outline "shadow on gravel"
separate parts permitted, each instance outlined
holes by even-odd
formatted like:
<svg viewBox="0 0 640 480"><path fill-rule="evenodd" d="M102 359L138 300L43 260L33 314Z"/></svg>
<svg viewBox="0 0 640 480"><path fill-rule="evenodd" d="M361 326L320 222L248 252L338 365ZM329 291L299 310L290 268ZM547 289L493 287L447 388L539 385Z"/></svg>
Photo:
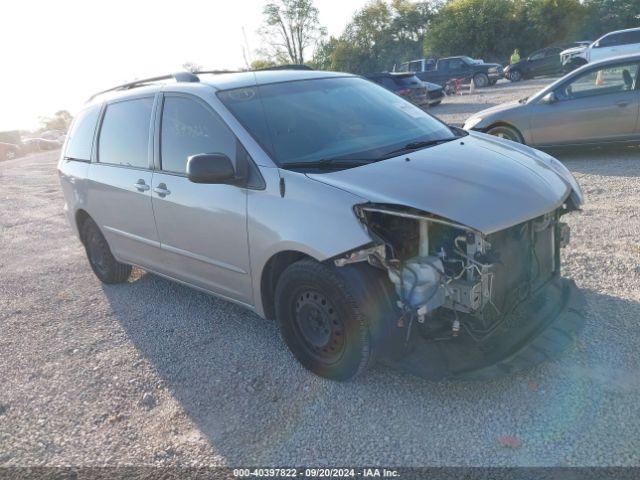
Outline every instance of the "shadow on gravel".
<svg viewBox="0 0 640 480"><path fill-rule="evenodd" d="M575 173L612 177L636 177L640 176L640 146L619 146L617 147L582 147L573 149L555 150L549 150L549 154L553 155L564 163Z"/></svg>
<svg viewBox="0 0 640 480"><path fill-rule="evenodd" d="M592 464L573 450L572 437L578 446L596 427L608 432L610 426L593 424L607 391L626 396L640 394L636 338L626 333L640 317L640 303L587 291L588 324L577 345L557 361L549 362L526 373L487 382L429 382L379 366L352 382L342 383L329 382L304 371L290 355L278 335L275 325L240 307L149 274L138 274L129 284L103 287L116 317L142 356L146 358L192 421L229 465L324 464L328 461L364 464L417 465L520 465L529 463L558 465L571 455L577 465ZM519 451L511 451L499 445L498 436L516 432L526 445ZM606 346L593 338L612 340ZM546 446L558 443L551 451Z"/></svg>

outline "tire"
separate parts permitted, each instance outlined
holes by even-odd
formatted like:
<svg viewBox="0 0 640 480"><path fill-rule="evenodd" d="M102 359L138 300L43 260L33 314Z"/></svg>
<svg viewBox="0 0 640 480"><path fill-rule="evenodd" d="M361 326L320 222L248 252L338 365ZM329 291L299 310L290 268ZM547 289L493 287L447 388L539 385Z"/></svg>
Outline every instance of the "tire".
<svg viewBox="0 0 640 480"><path fill-rule="evenodd" d="M439 105L441 104L441 100L439 100L430 104L430 107L434 107Z"/></svg>
<svg viewBox="0 0 640 480"><path fill-rule="evenodd" d="M486 133L505 139L513 141L519 143L524 144L524 140L522 136L518 130L512 127L504 125L497 125L499 126L494 126L487 129Z"/></svg>
<svg viewBox="0 0 640 480"><path fill-rule="evenodd" d="M17 158L17 152L16 152L13 150L8 150L6 154L6 160L12 160L16 158Z"/></svg>
<svg viewBox="0 0 640 480"><path fill-rule="evenodd" d="M370 320L365 312L366 305L358 291L358 282L351 281L343 272L352 267L333 267L311 260L301 260L288 267L282 274L277 285L275 295L276 317L282 338L291 352L304 367L317 375L334 380L343 381L351 379L364 371L373 361L374 351Z"/></svg>
<svg viewBox="0 0 640 480"><path fill-rule="evenodd" d="M492 86L496 85L496 84L498 80L496 79L492 79L489 81L489 85Z"/></svg>
<svg viewBox="0 0 640 480"><path fill-rule="evenodd" d="M479 73L475 75L474 75L473 79L474 85L477 88L483 88L488 86L489 84L489 78L487 74L483 73Z"/></svg>
<svg viewBox="0 0 640 480"><path fill-rule="evenodd" d="M522 80L522 73L518 70L514 70L509 72L509 80L512 82L517 82L521 80Z"/></svg>
<svg viewBox="0 0 640 480"><path fill-rule="evenodd" d="M114 284L126 282L132 272L132 266L118 262L113 256L106 240L96 223L91 218L87 218L81 225L81 238L85 248L90 265L94 273L103 283L110 284Z"/></svg>

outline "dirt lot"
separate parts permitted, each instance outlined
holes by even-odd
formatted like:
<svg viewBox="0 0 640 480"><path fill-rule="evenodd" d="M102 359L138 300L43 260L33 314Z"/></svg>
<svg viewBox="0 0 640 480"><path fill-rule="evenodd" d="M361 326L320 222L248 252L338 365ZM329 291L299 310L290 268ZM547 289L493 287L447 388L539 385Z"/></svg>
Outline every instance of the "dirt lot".
<svg viewBox="0 0 640 480"><path fill-rule="evenodd" d="M571 214L572 244L564 253L565 271L584 290L588 303L588 323L577 345L558 359L527 372L489 382L428 382L379 366L354 382L341 384L322 380L304 371L286 350L273 324L233 305L139 271L128 285L104 286L93 276L79 242L72 236L62 212L63 201L55 171L56 153L47 153L0 163L0 465L306 465L566 465L640 465L640 266L640 181L640 149L596 150L560 157L581 181L588 202L581 214ZM540 87L538 80L456 98L432 110L450 122L489 104L526 95ZM519 440L509 448L500 441L506 434Z"/></svg>

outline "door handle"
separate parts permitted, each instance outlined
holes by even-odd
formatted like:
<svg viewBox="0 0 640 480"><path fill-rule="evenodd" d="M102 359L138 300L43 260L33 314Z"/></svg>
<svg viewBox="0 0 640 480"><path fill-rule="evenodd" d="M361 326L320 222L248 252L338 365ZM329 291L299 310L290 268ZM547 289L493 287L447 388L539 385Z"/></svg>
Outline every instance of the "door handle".
<svg viewBox="0 0 640 480"><path fill-rule="evenodd" d="M162 183L161 182L158 186L153 188L153 191L161 197L166 197L164 196L171 194L170 190L167 189L166 184Z"/></svg>
<svg viewBox="0 0 640 480"><path fill-rule="evenodd" d="M137 190L141 192L148 191L150 188L150 186L146 184L144 180L143 179L139 179L134 185L134 186Z"/></svg>

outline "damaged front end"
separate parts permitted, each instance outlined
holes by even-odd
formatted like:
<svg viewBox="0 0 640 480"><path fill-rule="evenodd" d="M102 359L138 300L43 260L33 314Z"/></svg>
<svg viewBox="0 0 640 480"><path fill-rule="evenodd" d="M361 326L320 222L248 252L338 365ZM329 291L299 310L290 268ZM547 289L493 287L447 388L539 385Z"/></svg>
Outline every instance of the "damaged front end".
<svg viewBox="0 0 640 480"><path fill-rule="evenodd" d="M573 207L566 204L541 216L500 231L488 234L450 220L409 208L383 204L366 203L355 207L356 214L374 240L372 246L335 259L337 267L364 261L385 272L395 303L395 317L383 362L403 368L426 378L463 377L486 377L535 364L563 349L583 324L582 298L574 283L560 277L560 249L569 242L569 227L559 219Z"/></svg>

